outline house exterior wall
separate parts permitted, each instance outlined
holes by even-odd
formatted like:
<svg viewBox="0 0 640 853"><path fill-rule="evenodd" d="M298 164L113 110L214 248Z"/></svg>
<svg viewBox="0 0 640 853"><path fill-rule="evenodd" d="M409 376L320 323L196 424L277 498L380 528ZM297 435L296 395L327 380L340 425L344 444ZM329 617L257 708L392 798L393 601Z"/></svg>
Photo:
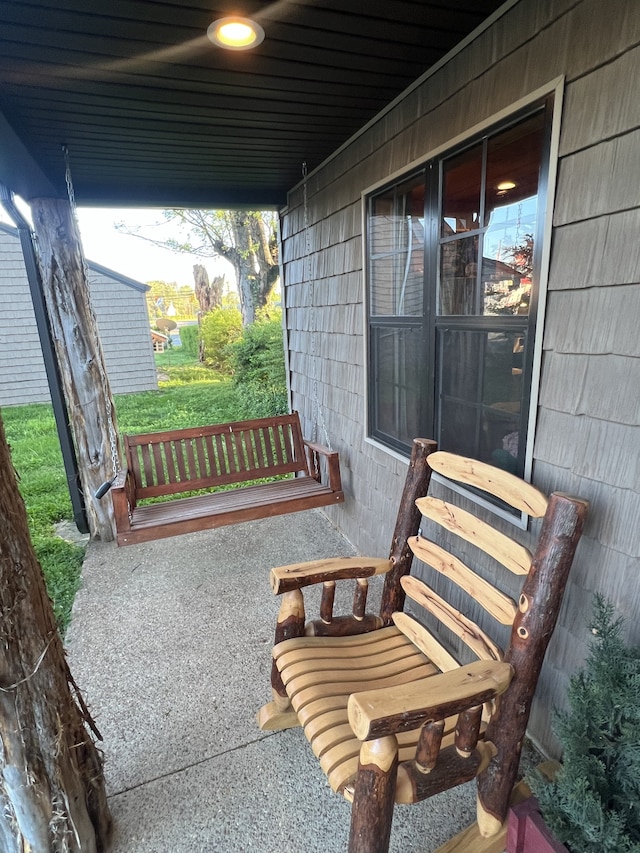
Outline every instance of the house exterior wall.
<svg viewBox="0 0 640 853"><path fill-rule="evenodd" d="M307 235L302 186L293 189L282 222L284 290L293 407L301 412L305 434L320 433L315 401L317 396L333 448L340 452L346 503L328 511L332 519L362 553L387 553L406 467L404 460L366 440L366 380L363 291L362 192L428 155L562 76L563 103L532 478L541 489L571 492L592 501L588 524L576 558L559 624L548 654L530 724L531 735L549 752L555 752L549 708L563 704L568 677L584 661L592 594L597 591L607 595L626 620L630 640L640 642L640 623L636 616L640 603L640 476L640 345L637 331L640 314L640 106L636 84L640 71L640 15L634 2L613 0L605 6L598 0L520 0L431 75L412 88L307 179ZM506 523L504 528L526 543L530 535ZM318 330L314 346L309 338L312 329Z"/></svg>
<svg viewBox="0 0 640 853"><path fill-rule="evenodd" d="M157 376L149 331L150 327L145 296L146 286L123 277L96 264L89 264L89 281L92 305L95 313L112 391L116 394L157 389ZM13 229L0 226L0 290L3 308L0 329L0 406L50 401L50 396L23 257L19 238Z"/></svg>

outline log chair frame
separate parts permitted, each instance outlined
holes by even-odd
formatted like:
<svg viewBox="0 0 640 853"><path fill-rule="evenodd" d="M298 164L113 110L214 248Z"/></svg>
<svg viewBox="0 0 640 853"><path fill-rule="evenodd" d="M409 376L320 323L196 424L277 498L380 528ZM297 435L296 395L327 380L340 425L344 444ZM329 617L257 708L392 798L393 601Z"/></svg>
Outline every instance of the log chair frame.
<svg viewBox="0 0 640 853"><path fill-rule="evenodd" d="M322 754L319 737L311 732L311 713L303 707L301 683L291 662L318 654L330 662L308 663L305 678L324 684L328 676L313 676L317 668L330 672L331 679L344 679L341 657L360 653L345 650L346 643L363 647L397 628L424 653L426 647L438 673L390 688L374 689L369 684L348 696L348 723L361 745L354 782L341 790L353 804L348 853L384 853L388 852L394 802L416 802L468 780L477 777L477 834L485 839L504 831L509 802L517 777L521 748L543 659L560 610L563 593L588 508L586 501L555 492L548 499L532 486L487 465L441 453L429 460L437 449L434 441L415 439L388 559L351 557L273 568L270 581L275 594L284 596L277 621L271 679L273 699L258 711L258 724L264 730L276 730L303 724L316 754ZM468 646L479 649L481 660L462 666L418 623L402 612L407 593L418 602L427 586L409 576L414 554L422 547L420 524L423 510L433 518L442 514L439 500L415 500L427 493L432 470L451 476L451 465L458 480L474 484L479 477L498 481L496 495L522 483L524 497L516 496L522 507L543 520L530 566L520 567L525 549L517 543L507 546L511 571L526 576L518 600L511 603L505 623L512 624L509 646L504 656L479 628L452 608L449 617L471 635L477 628L479 636ZM336 580L357 579L353 616L332 617ZM366 578L386 574L379 616L363 613ZM323 583L320 620L306 623L302 587ZM414 758L401 760L407 731L418 732ZM444 722L457 716L456 729L443 738ZM483 707L492 709L485 732L480 731ZM299 716L287 691L287 682L300 712ZM340 737L344 742L344 715L337 710L343 731ZM499 616L505 606L499 598L495 609ZM496 532L498 546L501 550L503 534ZM453 517L453 529L464 514Z"/></svg>

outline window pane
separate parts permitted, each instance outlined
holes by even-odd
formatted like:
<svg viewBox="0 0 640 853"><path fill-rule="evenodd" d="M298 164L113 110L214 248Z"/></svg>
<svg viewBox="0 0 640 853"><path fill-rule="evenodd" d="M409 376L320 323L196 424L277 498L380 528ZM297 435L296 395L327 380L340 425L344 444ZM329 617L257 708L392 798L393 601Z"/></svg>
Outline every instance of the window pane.
<svg viewBox="0 0 640 853"><path fill-rule="evenodd" d="M452 330L440 331L440 360L441 392L444 398L477 403L481 402L482 390L480 379L481 374L480 366L484 360L486 347L486 335L477 333Z"/></svg>
<svg viewBox="0 0 640 853"><path fill-rule="evenodd" d="M543 142L544 116L540 113L489 139L487 154L485 207L485 223L488 227L484 237L482 271L483 285L485 296L483 314L527 314L529 309L534 242L536 227L538 184Z"/></svg>
<svg viewBox="0 0 640 853"><path fill-rule="evenodd" d="M519 463L520 437L520 418L509 414L484 409L482 413L479 454L476 458L520 476L522 472Z"/></svg>
<svg viewBox="0 0 640 853"><path fill-rule="evenodd" d="M418 316L422 314L423 296L424 249L424 172L404 183L372 198L369 222L370 268L370 313L374 316Z"/></svg>
<svg viewBox="0 0 640 853"><path fill-rule="evenodd" d="M420 389L423 378L423 370L421 345L422 337L421 327L390 328L385 326L372 328L373 416L375 430L396 438L402 443L410 445L413 439L420 434Z"/></svg>
<svg viewBox="0 0 640 853"><path fill-rule="evenodd" d="M443 315L472 315L478 313L478 291L477 287L478 255L478 237L474 236L452 241L442 244L440 262L439 313Z"/></svg>
<svg viewBox="0 0 640 853"><path fill-rule="evenodd" d="M537 195L540 166L543 144L544 114L541 112L502 132L493 136L488 140L485 201L485 224L489 225L493 219L495 211L506 205L512 205Z"/></svg>
<svg viewBox="0 0 640 853"><path fill-rule="evenodd" d="M528 390L522 387L522 366L526 343L525 331L456 330L443 328L438 333L438 349L440 384L439 417L441 448L464 454L513 471L519 464L520 434L524 427Z"/></svg>
<svg viewBox="0 0 640 853"><path fill-rule="evenodd" d="M441 420L439 435L439 449L477 459L478 453L478 426L479 408L448 400L443 400L440 414Z"/></svg>
<svg viewBox="0 0 640 853"><path fill-rule="evenodd" d="M476 229L480 226L480 207L482 164L482 145L480 144L445 162L443 168L443 194L441 236L444 237Z"/></svg>

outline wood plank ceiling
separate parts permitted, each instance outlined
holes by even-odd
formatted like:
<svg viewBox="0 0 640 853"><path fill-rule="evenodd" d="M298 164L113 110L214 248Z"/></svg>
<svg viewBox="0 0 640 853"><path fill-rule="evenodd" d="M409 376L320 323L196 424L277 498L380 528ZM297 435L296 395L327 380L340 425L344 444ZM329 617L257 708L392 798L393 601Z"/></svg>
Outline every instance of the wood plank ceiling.
<svg viewBox="0 0 640 853"><path fill-rule="evenodd" d="M279 0L269 3L245 0L241 12L257 20L265 30L265 41L251 52L226 51L211 45L205 33L212 20L239 11L235 4L202 0L0 0L0 112L57 191L64 191L62 145L69 147L77 199L81 204L231 207L236 206L266 207L284 204L287 190L299 182L303 160L313 169L502 5L498 0Z"/></svg>

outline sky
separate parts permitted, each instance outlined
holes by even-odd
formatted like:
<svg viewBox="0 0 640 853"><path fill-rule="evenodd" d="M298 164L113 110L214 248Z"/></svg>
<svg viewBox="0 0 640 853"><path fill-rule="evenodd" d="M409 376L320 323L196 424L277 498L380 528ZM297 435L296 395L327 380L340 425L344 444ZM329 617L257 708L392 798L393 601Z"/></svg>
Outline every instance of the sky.
<svg viewBox="0 0 640 853"><path fill-rule="evenodd" d="M204 265L211 279L216 275L225 275L228 281L234 281L233 268L225 261L199 257L183 253L175 252L155 246L147 240L121 233L116 229L115 224L123 222L129 226L140 227L143 233L158 239L179 238L179 233L163 222L162 211L157 209L78 208L78 219L86 258L140 282L159 280L194 287L193 264L199 263ZM0 206L0 220L8 222L8 218Z"/></svg>
<svg viewBox="0 0 640 853"><path fill-rule="evenodd" d="M205 265L210 278L217 274L226 274L227 278L233 278L232 269L226 262L168 250L155 246L147 240L121 233L116 229L115 224L123 222L129 226L140 227L142 233L155 239L181 238L178 233L164 222L161 210L78 208L78 218L85 254L88 260L101 264L133 279L143 282L158 280L193 286L193 265L197 263Z"/></svg>

